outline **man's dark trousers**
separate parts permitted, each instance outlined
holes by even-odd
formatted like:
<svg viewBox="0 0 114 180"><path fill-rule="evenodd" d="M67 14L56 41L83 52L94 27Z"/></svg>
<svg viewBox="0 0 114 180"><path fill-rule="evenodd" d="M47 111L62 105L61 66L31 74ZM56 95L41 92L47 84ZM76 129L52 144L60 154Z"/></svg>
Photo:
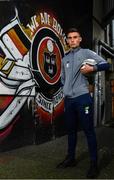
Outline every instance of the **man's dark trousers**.
<svg viewBox="0 0 114 180"><path fill-rule="evenodd" d="M90 95L89 93L73 98L65 98L65 120L68 133L68 156L72 159L76 158L75 157L75 153L77 141L78 121L80 121L80 123L83 129L87 139L88 147L90 155L90 160L96 161L97 159L97 145L96 136L94 128L93 115L93 99Z"/></svg>

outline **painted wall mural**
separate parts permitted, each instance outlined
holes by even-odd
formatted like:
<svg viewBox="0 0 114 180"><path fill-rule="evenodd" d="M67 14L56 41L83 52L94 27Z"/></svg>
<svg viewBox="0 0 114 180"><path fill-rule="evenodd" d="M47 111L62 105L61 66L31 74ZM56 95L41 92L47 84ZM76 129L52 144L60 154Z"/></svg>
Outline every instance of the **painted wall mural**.
<svg viewBox="0 0 114 180"><path fill-rule="evenodd" d="M26 102L29 104L30 101L35 104L35 108L33 110L37 116L41 121L46 121L50 123L58 116L63 112L63 93L60 84L61 60L67 50L65 39L65 35L61 26L55 17L47 12L41 12L31 17L30 21L25 27L22 25L18 16L18 11L19 10L15 9L16 14L14 18L4 27L2 29L0 33L0 103L0 128L1 132L0 134L0 138L7 136L13 125L15 121L15 118ZM9 96L2 96L7 95Z"/></svg>
<svg viewBox="0 0 114 180"><path fill-rule="evenodd" d="M77 3L78 10L75 9L75 1L73 0L66 6L66 1L54 0L56 1L48 0L19 0L5 0L0 2L0 151L5 149L17 147L16 143L24 145L29 143L32 144L38 144L62 135L65 133L64 114L64 99L60 81L61 69L61 61L63 56L68 52L68 48L66 44L65 30L72 25L78 27L85 35L82 46L90 48L92 43L92 0L78 0Z"/></svg>

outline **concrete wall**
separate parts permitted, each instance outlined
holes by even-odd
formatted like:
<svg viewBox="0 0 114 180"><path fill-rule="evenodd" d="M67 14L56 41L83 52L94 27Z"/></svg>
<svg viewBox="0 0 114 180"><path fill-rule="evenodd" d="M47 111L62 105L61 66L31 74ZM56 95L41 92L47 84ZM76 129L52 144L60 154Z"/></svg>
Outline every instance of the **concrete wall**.
<svg viewBox="0 0 114 180"><path fill-rule="evenodd" d="M103 0L99 1L100 0L94 0L93 3L93 40L96 39L104 40L104 31L102 23L103 13Z"/></svg>

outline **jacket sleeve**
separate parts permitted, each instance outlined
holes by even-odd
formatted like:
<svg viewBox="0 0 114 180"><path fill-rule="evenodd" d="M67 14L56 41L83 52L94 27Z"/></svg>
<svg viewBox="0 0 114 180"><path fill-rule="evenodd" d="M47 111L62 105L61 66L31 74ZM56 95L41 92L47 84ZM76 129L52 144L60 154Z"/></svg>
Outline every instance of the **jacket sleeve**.
<svg viewBox="0 0 114 180"><path fill-rule="evenodd" d="M65 78L65 73L63 60L62 58L61 69L61 86L64 86Z"/></svg>
<svg viewBox="0 0 114 180"><path fill-rule="evenodd" d="M96 63L98 64L94 65L95 72L96 71L104 71L109 70L110 66L110 64L103 58L93 51L92 51L88 49L87 52L88 59L89 58L96 60Z"/></svg>

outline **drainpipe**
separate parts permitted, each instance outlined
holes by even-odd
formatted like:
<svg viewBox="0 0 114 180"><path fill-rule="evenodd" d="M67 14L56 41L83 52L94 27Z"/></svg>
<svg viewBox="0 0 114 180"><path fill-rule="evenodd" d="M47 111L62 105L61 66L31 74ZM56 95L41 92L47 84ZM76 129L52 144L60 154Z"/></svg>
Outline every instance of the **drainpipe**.
<svg viewBox="0 0 114 180"><path fill-rule="evenodd" d="M94 125L97 126L100 124L101 116L101 110L102 100L101 102L102 98L101 100L102 92L102 83L101 85L102 81L101 78L102 74L101 72L97 72L95 76L94 83ZM99 40L95 40L95 49L96 53L100 55L101 57L101 53L102 47L99 43Z"/></svg>
<svg viewBox="0 0 114 180"><path fill-rule="evenodd" d="M95 78L95 82L94 95L95 99L94 97L94 119L95 125L99 125L101 121L101 112L102 98L101 100L102 94L102 76L101 72L97 72ZM105 55L105 53L109 55L109 57L114 58L114 48L111 47L106 43L100 40L101 41L96 40L95 43L95 49L96 53L100 55L101 57L104 52ZM114 20L113 23L114 25ZM114 29L114 26L113 27Z"/></svg>
<svg viewBox="0 0 114 180"><path fill-rule="evenodd" d="M102 72L99 71L98 74L98 126L100 124L101 118L101 113L102 99ZM102 47L100 44L98 47L98 53L101 57L102 55L101 50L102 52Z"/></svg>

